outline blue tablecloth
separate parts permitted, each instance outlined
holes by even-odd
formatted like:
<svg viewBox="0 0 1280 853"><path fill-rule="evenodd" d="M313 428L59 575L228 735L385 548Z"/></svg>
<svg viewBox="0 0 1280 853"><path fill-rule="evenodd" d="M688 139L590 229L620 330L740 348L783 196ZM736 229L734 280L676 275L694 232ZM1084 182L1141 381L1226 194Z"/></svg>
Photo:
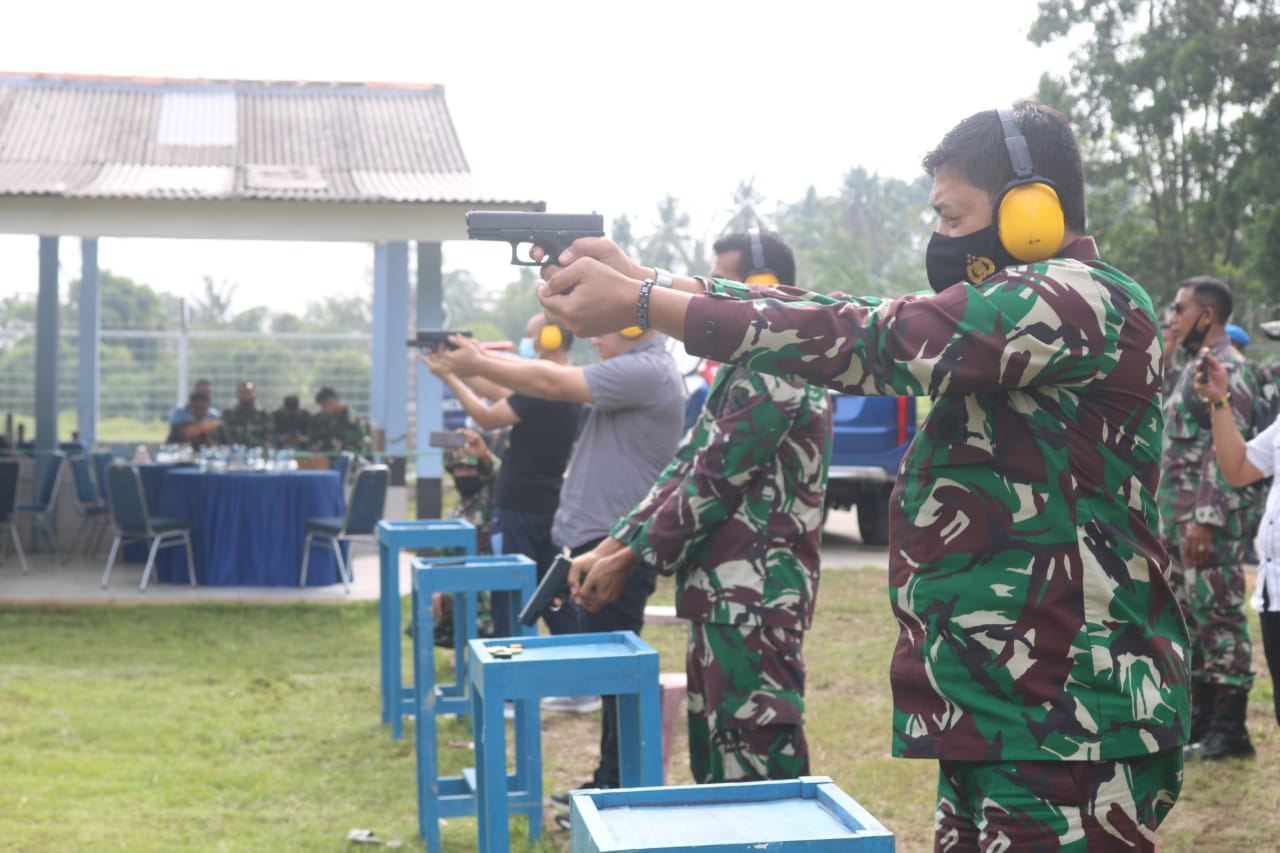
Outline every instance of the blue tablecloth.
<svg viewBox="0 0 1280 853"><path fill-rule="evenodd" d="M318 517L341 517L345 512L345 500L338 476L332 471L250 472L202 473L194 469L171 470L165 477L158 514L191 519L193 549L201 585L297 586L299 579L307 519ZM309 586L324 586L340 582L331 548L313 545L307 581ZM187 582L185 550L179 547L165 549L157 563L159 580Z"/></svg>

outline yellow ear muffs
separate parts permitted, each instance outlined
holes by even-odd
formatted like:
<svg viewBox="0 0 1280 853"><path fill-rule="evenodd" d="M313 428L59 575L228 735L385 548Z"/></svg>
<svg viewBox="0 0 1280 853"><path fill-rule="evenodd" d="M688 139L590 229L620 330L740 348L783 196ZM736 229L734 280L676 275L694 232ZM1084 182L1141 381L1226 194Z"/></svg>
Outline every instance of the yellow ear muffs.
<svg viewBox="0 0 1280 853"><path fill-rule="evenodd" d="M1050 185L1040 180L1008 187L997 202L996 218L999 237L1006 250L1018 260L1029 263L1041 261L1053 256L1062 244L1065 236L1064 216L1058 195Z"/></svg>
<svg viewBox="0 0 1280 853"><path fill-rule="evenodd" d="M539 343L544 350L551 351L557 350L561 348L564 342L564 336L562 330L558 325L551 323L547 323L541 329L539 335Z"/></svg>
<svg viewBox="0 0 1280 853"><path fill-rule="evenodd" d="M634 339L644 334L644 330L637 325L620 329L619 334L628 339Z"/></svg>
<svg viewBox="0 0 1280 853"><path fill-rule="evenodd" d="M1065 235L1064 215L1059 197L1051 182L1035 173L1026 139L1016 122L1011 108L999 108L997 114L1002 126L1006 145L1015 178L1002 191L996 201L993 213L1001 243L1014 258L1026 263L1038 262L1053 256L1062 245Z"/></svg>
<svg viewBox="0 0 1280 853"><path fill-rule="evenodd" d="M760 286L779 285L779 279L771 272L762 272L746 276L745 283Z"/></svg>
<svg viewBox="0 0 1280 853"><path fill-rule="evenodd" d="M744 283L759 286L779 285L779 280L774 272L766 266L763 244L759 228L751 228L748 232L750 243L751 267L744 279Z"/></svg>

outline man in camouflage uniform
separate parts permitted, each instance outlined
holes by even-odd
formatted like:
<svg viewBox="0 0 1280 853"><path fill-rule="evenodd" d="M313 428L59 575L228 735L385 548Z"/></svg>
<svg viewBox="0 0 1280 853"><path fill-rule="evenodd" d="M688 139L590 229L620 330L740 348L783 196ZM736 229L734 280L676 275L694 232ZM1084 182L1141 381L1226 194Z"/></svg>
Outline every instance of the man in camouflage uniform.
<svg viewBox="0 0 1280 853"><path fill-rule="evenodd" d="M370 451L370 438L368 429L363 419L342 402L334 388L325 385L315 396L315 401L320 409L309 418L307 450L333 456L343 451L350 451L358 455L368 456Z"/></svg>
<svg viewBox="0 0 1280 853"><path fill-rule="evenodd" d="M658 330L683 339L690 353L782 376L797 376L853 394L929 395L934 402L902 463L890 504L890 588L900 633L890 672L894 697L893 748L895 755L939 760L935 842L937 850L1154 850L1156 829L1179 795L1189 714L1188 639L1159 539L1155 494L1160 469L1159 332L1153 305L1142 287L1101 259L1085 228L1083 167L1067 118L1040 103L1020 102L1012 111L979 111L956 125L924 160L940 222L925 255L932 292L890 298L826 296L792 288L757 288L677 277L667 289L640 283L651 274L604 238L581 238L544 270L540 298L549 314L581 335L617 327L643 315ZM1031 187L1030 212L995 207L1017 176L1013 164L1026 160L1047 183ZM577 593L590 600L590 576Z"/></svg>
<svg viewBox="0 0 1280 853"><path fill-rule="evenodd" d="M1230 287L1219 279L1202 275L1180 283L1170 311L1175 342L1190 354L1175 384L1163 401L1165 424L1162 477L1159 492L1163 542L1170 555L1171 580L1192 637L1192 722L1189 752L1211 760L1255 755L1244 723L1248 692L1252 685L1251 646L1245 609L1245 558L1249 534L1249 517L1256 490L1228 487L1217 466L1208 407L1194 387L1201 345L1227 367L1231 404L1243 434L1253 436L1257 383L1255 366L1234 347L1224 329L1234 304Z"/></svg>
<svg viewBox="0 0 1280 853"><path fill-rule="evenodd" d="M574 576L592 571L595 609L619 595L627 576L641 562L677 578L677 615L692 621L687 655L689 750L692 775L698 783L795 778L809 773L809 755L803 728L805 667L802 652L803 635L812 622L820 569L819 550L831 432L827 391L806 384L726 364L717 373L700 416L671 463L642 502L612 528L610 538L574 561ZM794 282L795 264L791 249L776 234L737 232L717 240L712 275L745 281L759 262L783 283Z"/></svg>
<svg viewBox="0 0 1280 853"><path fill-rule="evenodd" d="M248 380L237 386L237 404L223 412L223 420L229 432L231 444L249 447L268 447L271 441L272 423L270 414L256 407L256 392L254 384Z"/></svg>

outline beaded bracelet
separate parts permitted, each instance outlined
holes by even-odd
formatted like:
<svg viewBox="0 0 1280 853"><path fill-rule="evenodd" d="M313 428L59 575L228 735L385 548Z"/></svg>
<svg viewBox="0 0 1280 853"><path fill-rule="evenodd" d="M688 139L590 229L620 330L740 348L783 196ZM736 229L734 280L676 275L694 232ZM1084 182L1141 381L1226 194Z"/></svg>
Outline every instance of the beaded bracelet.
<svg viewBox="0 0 1280 853"><path fill-rule="evenodd" d="M637 324L642 332L646 332L650 329L649 318L649 302L651 291L655 285L655 281L651 279L646 279L642 284L639 294L637 306Z"/></svg>

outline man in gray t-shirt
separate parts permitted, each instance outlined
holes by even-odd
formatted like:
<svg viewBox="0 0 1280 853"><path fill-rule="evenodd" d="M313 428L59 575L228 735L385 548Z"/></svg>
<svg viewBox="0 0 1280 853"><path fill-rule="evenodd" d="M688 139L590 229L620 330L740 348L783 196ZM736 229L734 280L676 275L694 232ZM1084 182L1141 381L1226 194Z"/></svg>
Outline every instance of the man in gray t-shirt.
<svg viewBox="0 0 1280 853"><path fill-rule="evenodd" d="M651 333L630 341L619 332L593 339L604 361L581 368L593 404L572 456L552 530L552 540L576 553L589 542L598 542L644 495L674 456L683 432L684 382L662 339Z"/></svg>
<svg viewBox="0 0 1280 853"><path fill-rule="evenodd" d="M658 333L635 328L592 338L603 362L582 367L553 364L543 360L512 359L487 352L473 339L454 335L450 342L458 348L442 352L450 370L460 376L477 375L528 396L592 404L570 462L552 529L553 542L575 556L590 550L608 535L610 528L644 497L675 454L683 432L685 389L682 376ZM656 574L652 568L642 567L631 574L621 597L596 613L583 615L588 632L642 629L645 603L655 586ZM591 781L581 787L617 787L619 783L615 697L605 697L602 719L601 761Z"/></svg>

